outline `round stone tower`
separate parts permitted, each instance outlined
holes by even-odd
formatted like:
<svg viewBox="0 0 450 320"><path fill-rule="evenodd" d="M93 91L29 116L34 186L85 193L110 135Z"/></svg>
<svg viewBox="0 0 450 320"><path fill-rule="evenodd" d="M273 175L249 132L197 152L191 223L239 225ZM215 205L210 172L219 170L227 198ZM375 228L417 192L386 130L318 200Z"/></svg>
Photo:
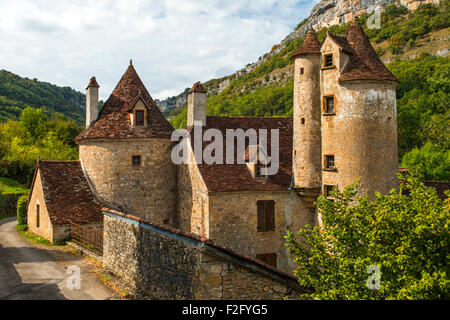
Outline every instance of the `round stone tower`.
<svg viewBox="0 0 450 320"><path fill-rule="evenodd" d="M321 49L322 62L320 75L321 81L322 127L322 137L323 191L327 196L333 187L337 186L340 190L359 179L359 195L369 195L372 199L376 191L386 194L393 188L397 186L398 159L397 151L396 92L397 81L379 59L358 21L354 19L346 37L340 37L329 34L325 40Z"/></svg>
<svg viewBox="0 0 450 320"><path fill-rule="evenodd" d="M320 190L321 182L321 140L320 95L320 51L321 45L311 28L307 33L305 38L300 48L293 56L295 60L294 75L294 88L293 133L293 178L294 187L305 191L309 190L313 191Z"/></svg>
<svg viewBox="0 0 450 320"><path fill-rule="evenodd" d="M172 143L170 139L173 129L161 113L130 62L130 65L100 112L97 118L84 129L75 140L79 146L79 154L82 166L94 193L107 206L145 219L155 223L172 225L175 218L177 186L175 165L171 161L171 151ZM88 91L87 99L91 98Z"/></svg>

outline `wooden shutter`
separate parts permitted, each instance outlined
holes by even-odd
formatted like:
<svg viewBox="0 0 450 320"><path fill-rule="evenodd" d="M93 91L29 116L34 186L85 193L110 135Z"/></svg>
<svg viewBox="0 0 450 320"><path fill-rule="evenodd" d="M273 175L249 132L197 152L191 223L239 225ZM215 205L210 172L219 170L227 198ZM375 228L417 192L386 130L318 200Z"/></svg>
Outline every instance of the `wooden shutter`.
<svg viewBox="0 0 450 320"><path fill-rule="evenodd" d="M265 263L274 267L278 266L277 265L277 257L276 253L269 253L265 254L257 254L255 258Z"/></svg>
<svg viewBox="0 0 450 320"><path fill-rule="evenodd" d="M257 201L257 231L261 232L268 231L274 231L275 229L275 216L274 209L275 201L273 200L263 200L261 201Z"/></svg>
<svg viewBox="0 0 450 320"><path fill-rule="evenodd" d="M273 200L269 200L271 201L266 201L265 210L266 211L265 213L266 231L274 231L275 229L275 221L274 208L274 204L275 204Z"/></svg>

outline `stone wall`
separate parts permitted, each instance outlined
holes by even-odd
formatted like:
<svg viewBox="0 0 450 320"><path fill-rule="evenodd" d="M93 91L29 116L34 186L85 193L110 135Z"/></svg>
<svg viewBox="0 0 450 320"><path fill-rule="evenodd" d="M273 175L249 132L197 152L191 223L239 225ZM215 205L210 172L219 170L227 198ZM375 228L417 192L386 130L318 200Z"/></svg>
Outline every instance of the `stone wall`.
<svg viewBox="0 0 450 320"><path fill-rule="evenodd" d="M397 186L398 158L396 99L396 85L385 82L352 82L339 83L340 72L348 58L333 41L327 38L321 49L323 53L333 53L333 58L337 67L321 70L321 96L335 95L335 115L322 115L322 160L325 155L334 155L336 171L323 171L323 184L338 185L339 189L360 179L359 191L361 196L367 194L373 198L376 191L386 194L393 188Z"/></svg>
<svg viewBox="0 0 450 320"><path fill-rule="evenodd" d="M142 219L111 210L104 213L104 251L103 260L105 267L141 293L152 299L282 299L286 296L297 299L303 289L299 286L295 278L276 270L253 259L217 246L205 238L166 227L145 223Z"/></svg>
<svg viewBox="0 0 450 320"><path fill-rule="evenodd" d="M160 139L134 139L130 140L123 139L119 140L84 141L79 145L80 158L83 168L95 194L107 205L139 216L148 220L161 224L173 225L176 212L177 182L177 170L171 159L171 151L172 141ZM141 155L141 166L132 166L132 155Z"/></svg>
<svg viewBox="0 0 450 320"><path fill-rule="evenodd" d="M280 191L254 192L233 192L209 193L209 227L209 238L221 245L255 258L257 254L277 253L277 267L290 274L295 267L288 255L284 237L288 231L296 232L307 223L314 224L314 213L306 208L298 194L293 190ZM275 231L257 232L257 200L275 200Z"/></svg>

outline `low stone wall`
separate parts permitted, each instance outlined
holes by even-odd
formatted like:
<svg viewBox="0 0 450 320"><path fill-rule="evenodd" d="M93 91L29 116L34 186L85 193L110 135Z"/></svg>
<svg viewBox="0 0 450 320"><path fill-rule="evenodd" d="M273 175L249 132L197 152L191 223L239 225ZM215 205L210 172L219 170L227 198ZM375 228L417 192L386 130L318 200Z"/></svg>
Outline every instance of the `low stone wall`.
<svg viewBox="0 0 450 320"><path fill-rule="evenodd" d="M129 285L147 297L154 299L269 299L298 298L303 289L299 286L295 278L254 259L218 246L203 237L162 226L147 223L141 219L112 210L106 210L104 214L104 248L103 263L107 269L124 280Z"/></svg>

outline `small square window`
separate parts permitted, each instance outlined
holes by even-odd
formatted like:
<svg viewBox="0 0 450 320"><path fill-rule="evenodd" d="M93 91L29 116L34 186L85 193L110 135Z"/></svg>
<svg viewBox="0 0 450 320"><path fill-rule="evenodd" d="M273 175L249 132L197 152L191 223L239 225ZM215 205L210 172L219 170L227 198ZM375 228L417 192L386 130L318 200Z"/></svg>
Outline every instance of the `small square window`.
<svg viewBox="0 0 450 320"><path fill-rule="evenodd" d="M335 167L335 159L334 155L325 155L325 168L330 169L334 169Z"/></svg>
<svg viewBox="0 0 450 320"><path fill-rule="evenodd" d="M337 187L334 185L324 185L324 189L323 192L325 197L330 197L332 196L331 193L334 187Z"/></svg>
<svg viewBox="0 0 450 320"><path fill-rule="evenodd" d="M327 54L325 55L324 56L324 67L329 67L333 66L333 55L331 54Z"/></svg>
<svg viewBox="0 0 450 320"><path fill-rule="evenodd" d="M304 68L300 68L300 74L304 74Z"/></svg>
<svg viewBox="0 0 450 320"><path fill-rule="evenodd" d="M143 126L144 124L144 111L142 110L136 110L135 115L136 113L136 126Z"/></svg>
<svg viewBox="0 0 450 320"><path fill-rule="evenodd" d="M132 157L132 165L135 166L141 166L141 156L139 155L135 155L133 156Z"/></svg>
<svg viewBox="0 0 450 320"><path fill-rule="evenodd" d="M334 96L328 96L324 98L325 102L324 100L325 105L324 108L324 112L330 114L335 112L335 109Z"/></svg>

